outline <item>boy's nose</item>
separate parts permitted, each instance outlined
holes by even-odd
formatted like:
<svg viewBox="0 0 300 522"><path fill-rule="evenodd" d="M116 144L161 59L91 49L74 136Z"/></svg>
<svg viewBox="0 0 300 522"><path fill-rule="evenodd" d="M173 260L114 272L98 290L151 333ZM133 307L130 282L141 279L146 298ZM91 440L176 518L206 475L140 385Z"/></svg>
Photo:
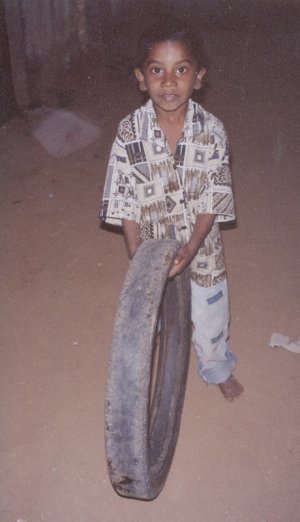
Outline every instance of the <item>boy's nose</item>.
<svg viewBox="0 0 300 522"><path fill-rule="evenodd" d="M161 82L165 85L169 85L176 84L176 77L173 72L166 72L163 77L163 82Z"/></svg>

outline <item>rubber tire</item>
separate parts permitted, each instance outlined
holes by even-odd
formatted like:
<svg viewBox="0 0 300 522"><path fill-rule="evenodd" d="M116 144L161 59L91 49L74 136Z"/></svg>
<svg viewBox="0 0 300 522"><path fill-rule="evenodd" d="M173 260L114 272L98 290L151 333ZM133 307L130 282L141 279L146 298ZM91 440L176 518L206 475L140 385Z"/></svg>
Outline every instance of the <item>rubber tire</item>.
<svg viewBox="0 0 300 522"><path fill-rule="evenodd" d="M167 275L180 245L174 240L154 240L150 239L141 244L130 264L121 293L114 326L108 370L105 400L105 440L108 469L111 482L116 492L123 496L147 500L154 499L164 486L171 464L179 431L189 363L191 323L190 273L188 268L172 280L167 280ZM160 326L160 344L154 391L152 401L150 397L151 381L151 372L154 355L156 332L158 322Z"/></svg>

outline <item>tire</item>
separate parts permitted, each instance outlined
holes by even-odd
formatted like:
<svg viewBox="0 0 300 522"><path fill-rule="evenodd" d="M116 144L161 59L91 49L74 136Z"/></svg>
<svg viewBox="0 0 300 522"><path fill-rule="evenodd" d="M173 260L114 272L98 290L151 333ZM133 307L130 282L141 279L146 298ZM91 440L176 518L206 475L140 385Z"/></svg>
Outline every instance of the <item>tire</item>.
<svg viewBox="0 0 300 522"><path fill-rule="evenodd" d="M189 362L191 322L190 273L188 268L172 280L167 280L167 275L180 245L174 240L146 240L138 249L131 263L121 293L113 333L107 379L105 402L105 437L107 464L111 482L116 492L123 496L149 500L155 498L164 486L171 464L179 431ZM154 356L158 328L160 340L155 382L153 376ZM151 401L151 387L154 388Z"/></svg>

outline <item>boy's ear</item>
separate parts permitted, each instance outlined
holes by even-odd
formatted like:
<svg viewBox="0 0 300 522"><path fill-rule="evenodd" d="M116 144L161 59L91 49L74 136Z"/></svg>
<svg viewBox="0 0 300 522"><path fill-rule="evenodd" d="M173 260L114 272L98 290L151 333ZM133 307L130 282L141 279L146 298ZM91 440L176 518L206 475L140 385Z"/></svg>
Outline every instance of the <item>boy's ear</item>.
<svg viewBox="0 0 300 522"><path fill-rule="evenodd" d="M206 69L202 67L197 73L196 76L195 84L194 88L195 90L199 90L201 88L203 79L206 73Z"/></svg>
<svg viewBox="0 0 300 522"><path fill-rule="evenodd" d="M147 88L144 76L142 72L139 68L135 68L134 71L135 76L139 83L139 89L142 91L147 91Z"/></svg>

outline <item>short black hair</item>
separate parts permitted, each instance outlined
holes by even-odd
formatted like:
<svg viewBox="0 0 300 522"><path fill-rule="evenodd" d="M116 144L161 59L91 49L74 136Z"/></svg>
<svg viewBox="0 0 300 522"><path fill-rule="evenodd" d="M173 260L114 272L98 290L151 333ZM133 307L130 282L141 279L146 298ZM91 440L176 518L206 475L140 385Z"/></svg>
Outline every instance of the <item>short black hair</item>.
<svg viewBox="0 0 300 522"><path fill-rule="evenodd" d="M194 32L191 28L175 18L171 16L162 16L157 22L145 30L139 40L135 67L142 68L151 48L157 44L166 41L173 41L182 42L188 49L191 54L195 59L197 63L197 69L199 70L203 67L207 67L207 60L205 55L202 35L198 31Z"/></svg>

